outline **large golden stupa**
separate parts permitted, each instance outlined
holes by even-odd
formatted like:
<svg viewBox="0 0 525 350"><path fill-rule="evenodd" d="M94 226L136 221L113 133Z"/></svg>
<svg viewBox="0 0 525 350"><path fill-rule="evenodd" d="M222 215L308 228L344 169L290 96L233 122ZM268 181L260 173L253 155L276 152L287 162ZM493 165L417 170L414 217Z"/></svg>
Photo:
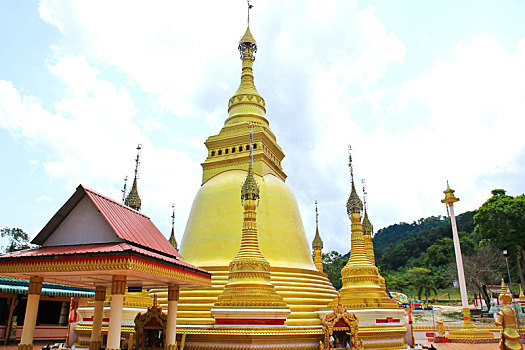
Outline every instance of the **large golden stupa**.
<svg viewBox="0 0 525 350"><path fill-rule="evenodd" d="M322 324L317 313L336 297L337 293L325 275L315 267L294 194L285 183L286 176L281 166L284 153L278 144L266 118L265 101L255 88L252 66L257 48L255 40L248 27L239 44L242 62L241 84L227 105L229 114L219 134L208 138L205 143L209 154L203 164L203 183L194 200L180 247L180 253L187 262L212 272L213 289L181 291L177 323L180 327L186 325L214 325L215 321L210 311L227 282L229 264L238 253L243 223L243 209L239 196L239 190L245 179L250 162L250 152L253 151L253 171L260 188L261 196L258 208L257 221L260 249L271 266L271 280L277 292L284 300L291 311L285 324L289 326L309 326ZM250 122L253 122L253 149L250 151ZM158 292L160 304L165 302L166 293ZM250 54L245 54L248 47Z"/></svg>

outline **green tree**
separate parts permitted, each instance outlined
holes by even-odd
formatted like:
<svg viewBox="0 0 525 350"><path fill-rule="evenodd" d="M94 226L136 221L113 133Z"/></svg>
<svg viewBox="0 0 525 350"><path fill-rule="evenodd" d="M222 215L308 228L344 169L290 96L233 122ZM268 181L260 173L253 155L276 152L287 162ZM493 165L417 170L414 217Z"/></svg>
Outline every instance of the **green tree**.
<svg viewBox="0 0 525 350"><path fill-rule="evenodd" d="M474 216L475 228L475 232L483 238L488 240L501 250L507 250L511 258L516 259L516 266L523 286L525 289L525 277L523 273L522 265L525 265L525 195L521 195L514 197L507 195L505 190L501 189L496 189L492 191L492 196L479 208L478 213Z"/></svg>
<svg viewBox="0 0 525 350"><path fill-rule="evenodd" d="M416 267L408 270L409 283L413 286L416 292L420 301L424 294L427 302L429 297L431 293L437 294L437 289L435 285L429 269Z"/></svg>
<svg viewBox="0 0 525 350"><path fill-rule="evenodd" d="M348 257L344 257L336 251L332 251L328 253L322 254L323 267L324 273L326 273L330 281L335 289L339 290L342 286L341 269L345 266L348 261Z"/></svg>
<svg viewBox="0 0 525 350"><path fill-rule="evenodd" d="M31 245L29 241L29 236L22 229L18 228L10 228L7 227L0 229L0 236L3 238L7 238L8 243L4 250L4 253L16 251L31 248Z"/></svg>

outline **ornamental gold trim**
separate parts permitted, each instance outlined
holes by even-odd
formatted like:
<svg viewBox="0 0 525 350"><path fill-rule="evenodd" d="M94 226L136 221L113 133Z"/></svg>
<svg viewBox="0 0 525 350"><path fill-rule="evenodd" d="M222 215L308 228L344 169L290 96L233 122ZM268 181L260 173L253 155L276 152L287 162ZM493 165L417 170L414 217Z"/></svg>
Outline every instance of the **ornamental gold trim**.
<svg viewBox="0 0 525 350"><path fill-rule="evenodd" d="M207 278L176 269L166 267L156 266L146 260L138 260L132 257L126 257L110 260L69 260L37 261L23 264L17 263L13 264L9 263L0 264L0 274L33 273L78 272L92 272L103 271L128 270L140 272L156 276L175 280L203 287L211 287L211 280Z"/></svg>

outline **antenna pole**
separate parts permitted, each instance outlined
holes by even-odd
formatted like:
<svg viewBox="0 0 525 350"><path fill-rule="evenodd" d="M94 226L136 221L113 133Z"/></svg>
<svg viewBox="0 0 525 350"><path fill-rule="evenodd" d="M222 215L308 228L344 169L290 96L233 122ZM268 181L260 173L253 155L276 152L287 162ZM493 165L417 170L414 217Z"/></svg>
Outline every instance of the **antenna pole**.
<svg viewBox="0 0 525 350"><path fill-rule="evenodd" d="M315 205L316 221L316 228L318 225L318 215L319 217L318 210L318 203L316 199L315 201Z"/></svg>
<svg viewBox="0 0 525 350"><path fill-rule="evenodd" d="M124 203L125 202L127 186L128 176L125 176L124 181L123 191L122 189L121 191L123 195L122 198L122 203Z"/></svg>
<svg viewBox="0 0 525 350"><path fill-rule="evenodd" d="M140 144L138 144L137 149L136 167L135 170L135 178L138 179L139 170L140 162L140 156L142 145Z"/></svg>
<svg viewBox="0 0 525 350"><path fill-rule="evenodd" d="M175 216L175 205L173 202L172 207L172 217L171 215L172 221L172 228L174 228Z"/></svg>
<svg viewBox="0 0 525 350"><path fill-rule="evenodd" d="M367 210L367 195L365 179L362 179L361 182L362 182L363 190L363 202L365 210Z"/></svg>
<svg viewBox="0 0 525 350"><path fill-rule="evenodd" d="M250 20L250 9L254 7L253 6L250 2L250 0L247 0L248 9L247 10L247 24L249 28Z"/></svg>
<svg viewBox="0 0 525 350"><path fill-rule="evenodd" d="M351 154L352 148L350 144L348 147L348 149L349 163L348 163L350 171L351 180L353 183L354 179L353 172L352 158Z"/></svg>

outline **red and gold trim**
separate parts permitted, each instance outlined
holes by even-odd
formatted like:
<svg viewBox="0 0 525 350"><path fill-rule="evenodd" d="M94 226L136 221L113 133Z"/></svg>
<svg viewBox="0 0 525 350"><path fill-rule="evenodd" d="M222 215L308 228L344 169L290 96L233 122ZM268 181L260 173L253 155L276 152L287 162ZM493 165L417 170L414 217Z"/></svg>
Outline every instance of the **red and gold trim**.
<svg viewBox="0 0 525 350"><path fill-rule="evenodd" d="M102 256L100 257L72 257L40 259L30 259L24 260L19 258L11 261L0 261L0 274L27 274L75 272L130 271L139 272L164 278L179 281L185 284L202 287L211 287L211 277L191 271L160 263L139 257L135 256Z"/></svg>

